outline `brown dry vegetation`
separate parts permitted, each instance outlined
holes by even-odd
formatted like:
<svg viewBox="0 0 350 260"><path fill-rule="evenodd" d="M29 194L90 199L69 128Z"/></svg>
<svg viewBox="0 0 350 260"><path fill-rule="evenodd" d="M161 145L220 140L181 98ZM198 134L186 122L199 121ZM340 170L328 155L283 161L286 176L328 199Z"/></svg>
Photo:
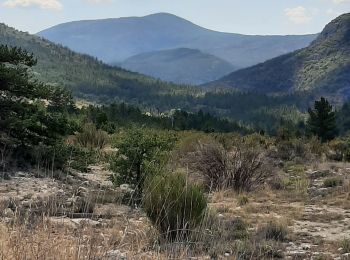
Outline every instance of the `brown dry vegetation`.
<svg viewBox="0 0 350 260"><path fill-rule="evenodd" d="M128 193L128 187L114 187L108 178L111 174L107 166L90 167L87 173L70 170L64 177L53 179L51 174L45 178L37 178L38 174L17 172L8 180L0 181L0 260L50 259L190 259L346 259L349 250L350 226L350 163L331 161L311 153L306 144L304 148L310 159L304 160L295 157L285 161L281 164L276 156L278 147L274 146L272 140L260 140L256 137L251 137L264 151L264 162L270 165L263 181L244 190L235 189L233 185L226 185L214 190L207 189L208 207L204 219L185 240L161 241L158 231L153 226L142 209L122 204L124 194ZM192 138L186 138L175 150L169 168L181 169L186 172L190 181L205 185L206 181L201 172L189 166L190 155L196 152L198 142L213 142L211 137L187 134ZM219 149L230 149L230 144L226 143Z"/></svg>

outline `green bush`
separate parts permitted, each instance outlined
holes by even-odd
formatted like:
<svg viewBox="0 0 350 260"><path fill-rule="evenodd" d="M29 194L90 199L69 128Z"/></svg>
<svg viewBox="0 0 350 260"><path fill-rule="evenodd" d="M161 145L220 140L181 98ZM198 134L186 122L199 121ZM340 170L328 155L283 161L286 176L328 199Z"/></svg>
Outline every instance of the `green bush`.
<svg viewBox="0 0 350 260"><path fill-rule="evenodd" d="M343 184L343 180L338 177L333 177L325 179L323 185L328 188L329 187L335 187L339 186Z"/></svg>
<svg viewBox="0 0 350 260"><path fill-rule="evenodd" d="M133 202L138 203L142 196L144 181L150 176L159 172L166 165L169 155L175 144L176 138L175 134L169 131L164 131L145 128L140 128L132 127L119 133L113 143L113 146L119 150L111 158L110 164L111 170L115 172L113 176L112 180L115 185L130 184L135 190L135 197Z"/></svg>
<svg viewBox="0 0 350 260"><path fill-rule="evenodd" d="M185 240L202 220L207 204L206 198L200 188L196 185L188 183L185 175L180 173L175 173L164 176L160 175L154 176L151 180L147 182L143 204L146 212L151 221L157 228L162 238L172 241L179 240L177 241Z"/></svg>

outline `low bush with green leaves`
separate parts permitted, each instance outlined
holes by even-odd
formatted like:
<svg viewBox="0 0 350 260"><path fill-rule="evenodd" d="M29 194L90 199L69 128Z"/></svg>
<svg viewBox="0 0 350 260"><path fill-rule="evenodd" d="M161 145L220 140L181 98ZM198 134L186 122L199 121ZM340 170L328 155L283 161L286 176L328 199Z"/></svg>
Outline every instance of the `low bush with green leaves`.
<svg viewBox="0 0 350 260"><path fill-rule="evenodd" d="M324 186L324 187L328 188L340 186L343 184L343 179L342 179L338 177L331 177L326 179L325 179L323 184Z"/></svg>
<svg viewBox="0 0 350 260"><path fill-rule="evenodd" d="M175 145L176 137L171 131L164 131L147 128L143 128L131 127L133 128L126 129L119 133L113 143L113 146L118 149L117 153L112 157L110 162L111 168L115 173L112 179L115 185L130 184L135 190L135 197L133 202L138 203L141 198L143 189L144 181L150 176L162 170L165 166L170 152Z"/></svg>
<svg viewBox="0 0 350 260"><path fill-rule="evenodd" d="M143 204L145 210L152 223L157 227L161 237L167 241L182 241L187 239L192 232L202 220L207 206L207 201L200 187L194 184L188 183L185 175L181 173L172 173L167 175L160 175L154 176L151 180L147 181L144 197Z"/></svg>

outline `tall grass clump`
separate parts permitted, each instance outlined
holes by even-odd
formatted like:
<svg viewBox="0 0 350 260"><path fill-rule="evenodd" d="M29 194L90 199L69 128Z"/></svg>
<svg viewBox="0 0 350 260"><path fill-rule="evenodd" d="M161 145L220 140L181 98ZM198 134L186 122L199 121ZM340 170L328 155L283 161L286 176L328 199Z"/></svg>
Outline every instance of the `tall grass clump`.
<svg viewBox="0 0 350 260"><path fill-rule="evenodd" d="M91 150L96 149L103 149L109 142L109 138L108 133L99 129L98 128L97 130L95 125L91 123L89 123L84 125L82 131L76 134L75 137L74 142L78 145L82 147L87 148Z"/></svg>
<svg viewBox="0 0 350 260"><path fill-rule="evenodd" d="M186 176L181 173L173 173L166 175L159 175L155 176L149 181L147 183L143 202L144 208L149 218L158 230L160 234L160 237L166 241L185 241L196 227L202 221L207 204L207 201L199 186L187 182Z"/></svg>

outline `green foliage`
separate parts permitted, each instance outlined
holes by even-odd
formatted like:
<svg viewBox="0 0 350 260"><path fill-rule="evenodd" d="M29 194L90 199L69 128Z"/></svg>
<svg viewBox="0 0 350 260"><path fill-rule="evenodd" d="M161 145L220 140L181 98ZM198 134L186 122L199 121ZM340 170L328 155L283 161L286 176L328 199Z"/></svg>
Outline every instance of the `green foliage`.
<svg viewBox="0 0 350 260"><path fill-rule="evenodd" d="M323 186L327 188L331 187L335 187L340 186L343 184L343 179L342 179L338 177L330 177L332 178L328 178L324 180L323 185Z"/></svg>
<svg viewBox="0 0 350 260"><path fill-rule="evenodd" d="M162 237L167 240L174 241L180 241L188 238L190 234L202 220L207 204L206 198L200 188L196 185L189 183L188 182L185 175L181 173L173 173L171 174L155 176L148 181L146 186L144 199L143 203L145 211L152 222L158 229Z"/></svg>
<svg viewBox="0 0 350 260"><path fill-rule="evenodd" d="M342 249L341 251L343 254L348 253L350 253L350 240L349 238L345 238L341 240L339 244L339 245Z"/></svg>
<svg viewBox="0 0 350 260"><path fill-rule="evenodd" d="M308 109L309 117L308 122L308 128L311 133L317 135L321 140L323 142L333 139L337 135L336 119L336 115L332 107L329 103L325 98L321 97L320 101L315 101L314 105L314 109Z"/></svg>
<svg viewBox="0 0 350 260"><path fill-rule="evenodd" d="M348 76L350 71L349 40L349 34L350 14L347 13L340 16L327 25L323 31L311 45L307 47L275 58L254 66L241 70L232 73L215 83L231 87L238 87L239 89L263 92L264 93L284 93L293 91L297 91L302 95L316 96L320 93L327 93L342 98L347 95L346 91L341 91L349 84L349 80Z"/></svg>
<svg viewBox="0 0 350 260"><path fill-rule="evenodd" d="M113 177L113 182L118 185L126 183L133 185L136 190L136 200L141 197L144 182L147 176L155 173L159 171L165 163L169 153L174 147L176 138L173 133L166 131L159 131L147 128L130 127L118 134L117 139L113 145L118 151L111 161L111 169L116 173Z"/></svg>
<svg viewBox="0 0 350 260"><path fill-rule="evenodd" d="M33 53L38 59L38 63L32 69L38 79L51 85L59 85L71 90L75 97L100 104L119 103L123 102L135 105L156 115L163 113L171 115L170 111L175 108L181 108L184 112L174 113L173 125L170 117L165 120L167 125L177 130L194 129L209 132L224 132L233 131L246 132L244 125L248 125L252 128L258 128L270 133L283 122L290 122L294 124L300 120L300 109L307 104L309 98L304 95L298 95L270 96L258 93L245 93L233 91L218 91L212 92L199 88L177 85L168 83L115 67L108 66L91 57L73 52L68 49L50 42L44 39L18 31L0 23L0 43L23 48ZM109 118L112 124L104 124L96 123L97 127L112 133L115 129L115 125L121 125ZM225 120L217 120L218 116L241 122L240 124Z"/></svg>
<svg viewBox="0 0 350 260"><path fill-rule="evenodd" d="M276 157L286 161L291 161L297 159L308 159L308 148L305 143L305 141L299 138L292 138L294 139L286 140L277 140L276 147L277 145L277 152L275 156Z"/></svg>
<svg viewBox="0 0 350 260"><path fill-rule="evenodd" d="M232 132L236 131L242 133L248 132L248 129L234 122L214 116L209 113L205 113L201 110L196 113L187 112L179 109L170 111L169 113L160 113L160 111L153 111L145 113L139 108L135 106L122 103L119 104L113 103L111 105L98 107L90 105L89 107L82 109L82 113L98 127L107 131L112 132L116 131L116 126L122 127L128 126L131 124L146 125L150 127L180 131L185 130L195 130L207 132Z"/></svg>
<svg viewBox="0 0 350 260"><path fill-rule="evenodd" d="M73 108L72 98L65 90L55 87L50 87L39 82L33 79L29 68L37 63L32 54L30 54L19 48L11 48L7 46L0 45L0 118L1 146L23 153L24 152L33 158L36 147L53 147L66 134L71 131L71 127L67 117L68 110Z"/></svg>

